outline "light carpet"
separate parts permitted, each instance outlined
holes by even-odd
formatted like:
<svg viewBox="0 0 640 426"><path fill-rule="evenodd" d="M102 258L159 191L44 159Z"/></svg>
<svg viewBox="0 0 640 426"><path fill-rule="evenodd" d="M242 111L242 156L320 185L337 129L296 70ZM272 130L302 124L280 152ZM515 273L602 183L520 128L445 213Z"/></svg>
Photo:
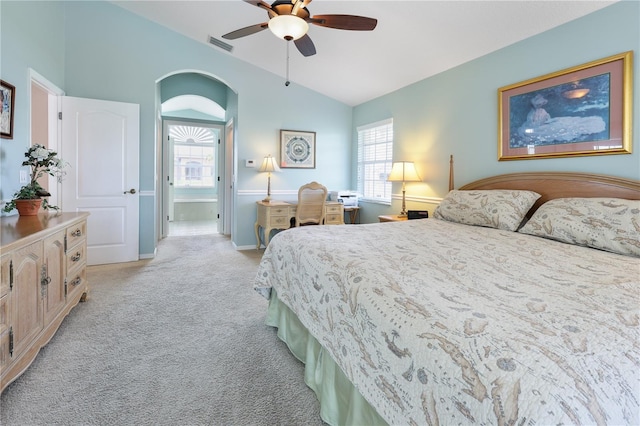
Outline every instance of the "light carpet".
<svg viewBox="0 0 640 426"><path fill-rule="evenodd" d="M234 251L229 239L221 235L170 237L159 242L158 255L151 260L122 264L89 267L87 272L90 288L88 302L78 304L64 321L57 333L26 372L3 392L0 399L0 418L3 425L322 425L317 398L303 382L303 365L294 358L272 328L264 325L267 301L251 289L262 251Z"/></svg>

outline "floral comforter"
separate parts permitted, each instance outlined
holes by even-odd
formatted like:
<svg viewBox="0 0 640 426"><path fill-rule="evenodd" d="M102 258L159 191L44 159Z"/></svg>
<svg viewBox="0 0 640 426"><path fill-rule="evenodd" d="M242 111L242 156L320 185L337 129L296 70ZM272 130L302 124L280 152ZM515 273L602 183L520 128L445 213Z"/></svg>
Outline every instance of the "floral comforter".
<svg viewBox="0 0 640 426"><path fill-rule="evenodd" d="M428 219L379 224L301 227L279 233L269 244L259 267L255 289L268 298L272 288L330 354L359 391L389 424L640 424L640 259L629 257L511 232Z"/></svg>

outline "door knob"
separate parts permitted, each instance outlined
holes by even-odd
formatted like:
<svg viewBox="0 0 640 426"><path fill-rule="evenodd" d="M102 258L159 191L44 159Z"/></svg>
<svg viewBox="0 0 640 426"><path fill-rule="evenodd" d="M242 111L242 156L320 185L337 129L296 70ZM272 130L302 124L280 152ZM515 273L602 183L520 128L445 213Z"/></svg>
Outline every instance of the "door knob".
<svg viewBox="0 0 640 426"><path fill-rule="evenodd" d="M124 194L130 193L131 194L135 194L136 192L136 190L132 188L133 189L128 190L130 191L125 191Z"/></svg>

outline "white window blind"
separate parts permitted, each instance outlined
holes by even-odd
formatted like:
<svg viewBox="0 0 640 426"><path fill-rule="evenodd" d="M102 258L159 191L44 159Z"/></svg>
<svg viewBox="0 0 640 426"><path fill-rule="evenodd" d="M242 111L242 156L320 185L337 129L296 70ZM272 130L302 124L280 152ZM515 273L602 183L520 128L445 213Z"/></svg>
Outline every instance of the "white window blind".
<svg viewBox="0 0 640 426"><path fill-rule="evenodd" d="M358 138L358 152L357 181L358 191L365 200L374 201L387 204L391 203L392 182L387 182L387 177L391 170L392 166L393 140L393 118L357 128Z"/></svg>

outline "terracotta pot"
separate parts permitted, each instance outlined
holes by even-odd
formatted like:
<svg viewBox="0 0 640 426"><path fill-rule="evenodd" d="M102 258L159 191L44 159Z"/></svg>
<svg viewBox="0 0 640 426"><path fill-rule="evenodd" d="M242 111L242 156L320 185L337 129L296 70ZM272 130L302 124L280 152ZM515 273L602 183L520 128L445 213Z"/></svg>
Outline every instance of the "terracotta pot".
<svg viewBox="0 0 640 426"><path fill-rule="evenodd" d="M40 209L42 203L42 199L31 199L29 200L15 200L17 210L21 216L33 216L37 215Z"/></svg>

